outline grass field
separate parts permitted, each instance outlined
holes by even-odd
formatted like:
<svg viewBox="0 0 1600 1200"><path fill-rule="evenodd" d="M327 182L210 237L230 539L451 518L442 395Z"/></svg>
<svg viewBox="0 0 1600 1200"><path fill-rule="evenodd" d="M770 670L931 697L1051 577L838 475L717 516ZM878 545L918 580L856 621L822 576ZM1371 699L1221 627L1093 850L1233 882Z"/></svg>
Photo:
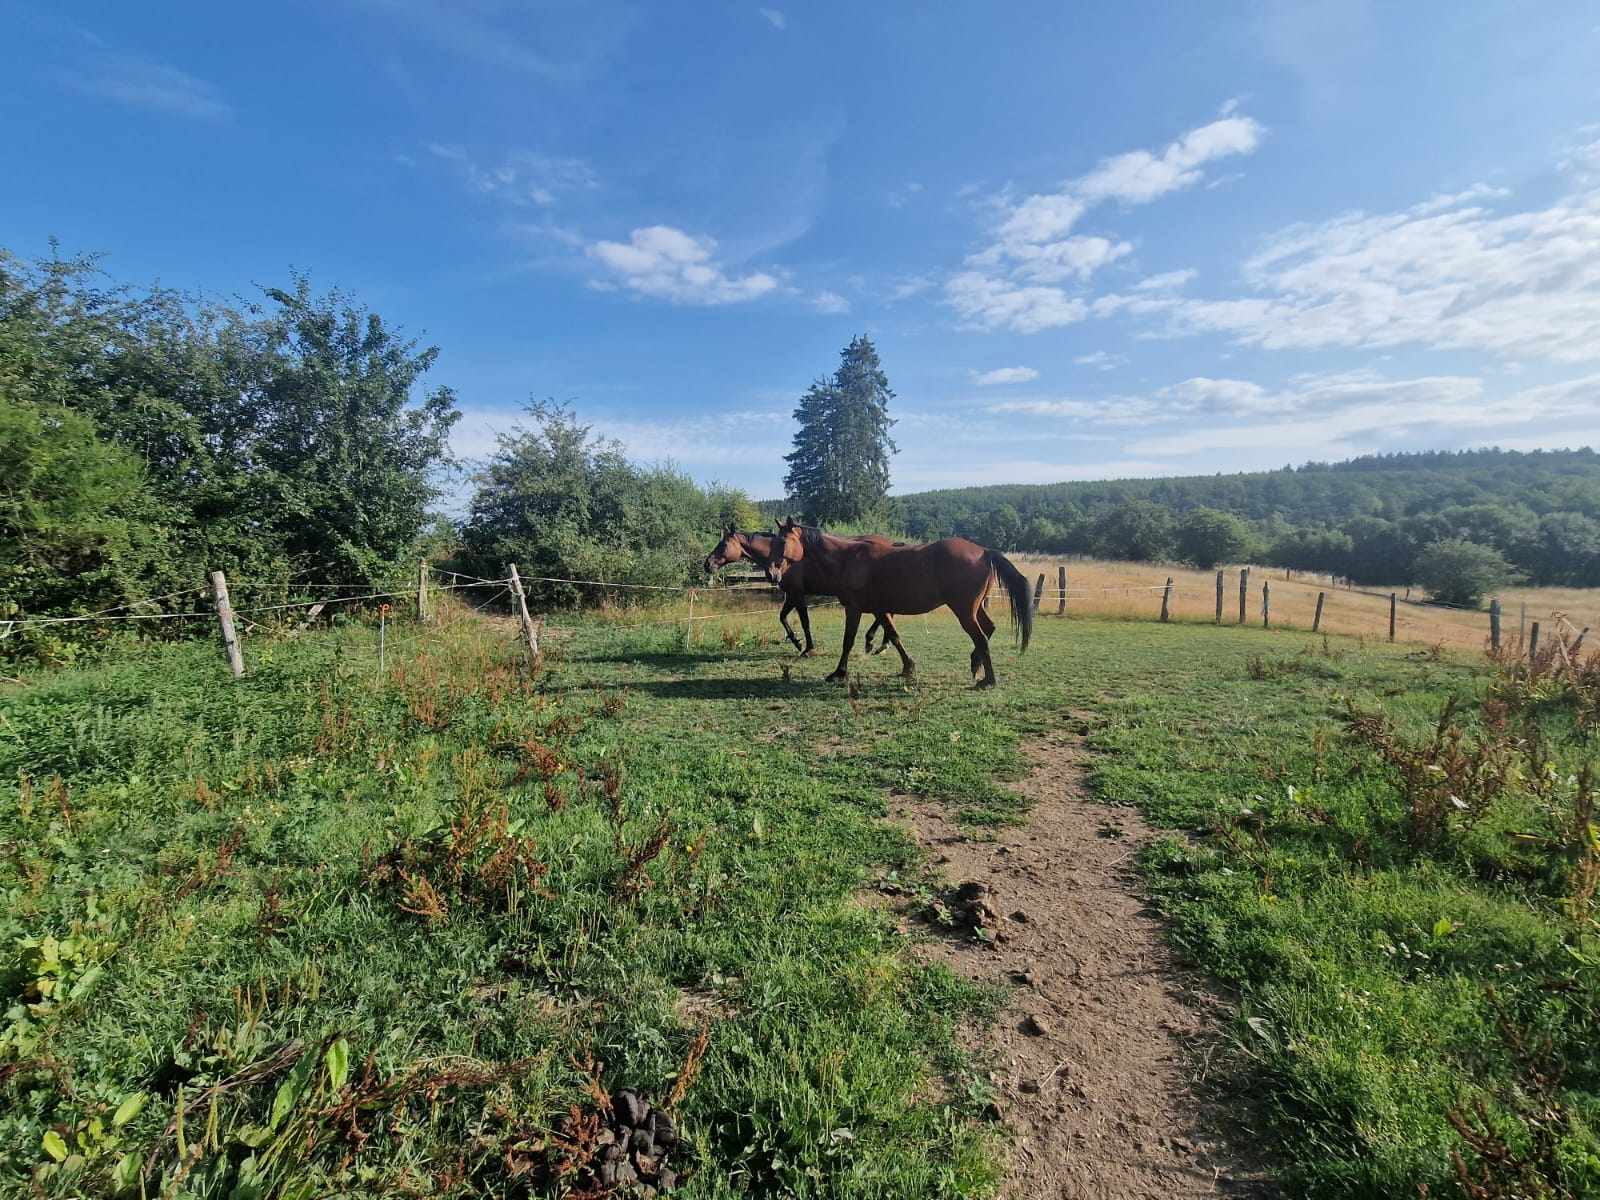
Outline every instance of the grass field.
<svg viewBox="0 0 1600 1200"><path fill-rule="evenodd" d="M907 938L859 893L883 876L918 879L920 854L881 818L891 789L943 800L972 828L1026 817L1004 782L1021 772L1020 743L1076 712L1088 714L1095 790L1175 832L1147 856L1148 878L1180 947L1231 990L1239 1015L1215 1060L1227 1085L1260 1096L1287 1194L1336 1197L1454 1194L1451 1152L1584 1195L1600 1193L1600 1058L1594 1055L1600 983L1576 772L1593 747L1554 688L1519 693L1515 719L1548 749L1502 748L1521 765L1468 821L1446 808L1433 836L1417 817L1430 776L1409 806L1375 750L1345 735L1345 707L1386 712L1407 745L1424 735L1448 696L1462 697L1467 759L1483 733L1478 706L1495 680L1479 658L1286 631L1043 617L1027 656L996 646L997 691L970 690L964 637L946 616L901 623L922 677L903 687L892 655L864 662L855 696L821 683L839 641L837 612L817 610L818 659L795 661L767 611L703 626L688 649L678 627L625 628L625 614L547 630L544 672L525 683L506 627L460 615L427 632L402 626L379 676L373 629L358 621L295 641L248 640L246 678L229 682L212 644L176 645L33 681L0 694L0 944L0 1194L253 1196L550 1194L587 1178L601 1096L628 1087L673 1110L684 1140L667 1153L683 1196L921 1197L986 1194L998 1176L983 1064L963 1056L957 1028L989 1019L1005 995L919 963Z"/></svg>
<svg viewBox="0 0 1600 1200"><path fill-rule="evenodd" d="M1420 603L1426 595L1421 588L1342 588L1302 572L1289 579L1281 569L1252 567L1248 586L1247 624L1261 624L1261 584L1270 582L1272 624L1308 630L1313 622L1318 592L1327 592L1321 629L1350 636L1387 639L1389 591L1418 602L1398 604L1396 640L1475 651L1485 648L1489 631L1487 612L1468 612ZM1059 565L1068 569L1068 612L1119 619L1153 619L1159 612L1165 579L1174 579L1171 619L1182 621L1213 621L1215 613L1215 573L1167 564L1045 558L1022 555L1014 559L1030 580L1046 574L1045 611L1054 612ZM1516 638L1524 604L1530 621L1540 620L1547 632L1562 615L1577 627L1600 626L1600 592L1594 589L1508 588L1497 593L1503 607L1503 638ZM1238 622L1238 568L1228 568L1225 575L1224 623Z"/></svg>

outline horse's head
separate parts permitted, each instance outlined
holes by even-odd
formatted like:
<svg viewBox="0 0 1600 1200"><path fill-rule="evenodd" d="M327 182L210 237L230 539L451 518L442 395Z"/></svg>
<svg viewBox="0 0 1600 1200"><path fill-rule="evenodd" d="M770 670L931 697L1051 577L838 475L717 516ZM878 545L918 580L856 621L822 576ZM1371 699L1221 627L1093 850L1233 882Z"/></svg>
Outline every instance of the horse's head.
<svg viewBox="0 0 1600 1200"><path fill-rule="evenodd" d="M778 527L767 556L766 573L770 583L781 585L786 574L792 566L803 559L804 549L800 524L791 517L784 520Z"/></svg>
<svg viewBox="0 0 1600 1200"><path fill-rule="evenodd" d="M707 574L711 574L729 563L745 560L763 561L770 547L771 535L740 532L731 525L724 530L720 541L704 562L704 568Z"/></svg>

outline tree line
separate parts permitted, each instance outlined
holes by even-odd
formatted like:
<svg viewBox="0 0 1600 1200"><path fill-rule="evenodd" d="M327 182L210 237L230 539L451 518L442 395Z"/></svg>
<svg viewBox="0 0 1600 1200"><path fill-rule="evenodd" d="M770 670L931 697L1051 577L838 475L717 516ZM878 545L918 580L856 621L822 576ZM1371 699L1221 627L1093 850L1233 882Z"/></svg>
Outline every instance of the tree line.
<svg viewBox="0 0 1600 1200"><path fill-rule="evenodd" d="M1337 575L1368 585L1427 583L1440 545L1475 547L1478 560L1536 585L1600 587L1600 456L1591 450L1521 452L1491 449L1382 455L1266 472L1144 480L996 486L927 492L896 497L893 510L900 529L919 539L958 534L1007 550L1139 560L1184 560L1203 566L1245 560Z"/></svg>
<svg viewBox="0 0 1600 1200"><path fill-rule="evenodd" d="M460 496L463 466L451 454L448 435L461 414L451 388L427 383L440 351L417 343L344 292L317 293L303 276L233 303L114 282L92 258L25 259L0 250L0 621L103 612L203 611L206 572L222 568L234 582L235 603L367 588L412 576L422 554L493 579L514 559L531 575L681 583L722 523L757 523L755 506L737 489L703 488L673 467L638 467L558 405L536 404L474 475L465 519L442 517L441 502ZM0 655L63 661L108 634L106 624L18 626L0 642ZM538 584L536 601L557 605L600 598L563 585ZM192 621L139 626L146 633L195 631L205 626Z"/></svg>

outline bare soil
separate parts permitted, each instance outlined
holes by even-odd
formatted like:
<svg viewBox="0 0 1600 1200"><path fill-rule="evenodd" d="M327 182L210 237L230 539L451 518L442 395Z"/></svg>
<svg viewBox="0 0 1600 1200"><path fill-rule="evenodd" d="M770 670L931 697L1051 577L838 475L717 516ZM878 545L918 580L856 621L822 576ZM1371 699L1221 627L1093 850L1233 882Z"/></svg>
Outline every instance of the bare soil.
<svg viewBox="0 0 1600 1200"><path fill-rule="evenodd" d="M1248 1111L1231 1103L1226 1111L1201 1086L1206 1058L1225 1008L1203 978L1181 967L1142 895L1133 860L1155 833L1133 810L1098 804L1086 793L1081 739L1063 734L1028 750L1034 769L1018 788L1034 802L1027 824L973 837L963 832L940 805L905 796L894 797L890 811L926 847L947 888L947 904L964 926L928 940L926 952L967 977L1014 987L1005 1011L977 1049L990 1063L1002 1115L1012 1131L1005 1197L1070 1197L1074 1200L1153 1200L1192 1196L1276 1196L1258 1149L1249 1150Z"/></svg>

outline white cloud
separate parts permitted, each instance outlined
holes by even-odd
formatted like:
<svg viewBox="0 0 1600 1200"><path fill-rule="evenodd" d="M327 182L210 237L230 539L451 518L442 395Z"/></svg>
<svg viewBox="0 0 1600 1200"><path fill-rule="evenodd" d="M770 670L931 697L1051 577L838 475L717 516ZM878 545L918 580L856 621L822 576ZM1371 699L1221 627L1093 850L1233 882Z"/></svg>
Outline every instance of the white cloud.
<svg viewBox="0 0 1600 1200"><path fill-rule="evenodd" d="M931 274L906 277L895 282L890 288L887 298L891 303L901 301L923 293L935 286L936 280Z"/></svg>
<svg viewBox="0 0 1600 1200"><path fill-rule="evenodd" d="M1113 201L1139 205L1201 182L1207 163L1255 151L1265 131L1254 119L1235 113L1232 100L1220 119L1190 131L1158 152L1138 150L1104 159L1088 174L1065 182L1057 192L1030 195L1014 203L1008 193L989 198L988 205L999 212L990 244L966 258L965 269L946 282L946 300L971 327L1031 333L1072 323L1088 315L1086 303L1061 285L1084 285L1096 272L1134 252L1130 241L1099 235L1073 234L1074 227L1095 206ZM1172 289L1192 278L1192 273L1172 272L1147 281L1152 288Z"/></svg>
<svg viewBox="0 0 1600 1200"><path fill-rule="evenodd" d="M1073 363L1083 366L1091 367L1104 371L1113 370L1126 364L1127 360L1125 356L1101 350L1076 357Z"/></svg>
<svg viewBox="0 0 1600 1200"><path fill-rule="evenodd" d="M664 420L626 414L583 415L595 436L619 441L628 459L640 462L670 461L691 465L720 465L764 457L777 462L787 450L789 411L759 409L726 411L703 416ZM527 422L524 414L516 411L467 406L452 434L452 449L463 458L480 458L495 450L497 436ZM731 437L729 430L740 430L740 437Z"/></svg>
<svg viewBox="0 0 1600 1200"><path fill-rule="evenodd" d="M827 290L821 290L813 297L811 303L818 312L827 315L838 315L848 313L851 308L850 301L845 297L835 292Z"/></svg>
<svg viewBox="0 0 1600 1200"><path fill-rule="evenodd" d="M1255 294L1229 299L1103 297L1096 315L1122 310L1167 318L1167 333L1219 332L1240 343L1274 349L1347 347L1371 350L1409 345L1486 351L1520 359L1575 362L1600 360L1600 190L1579 191L1536 209L1500 215L1473 201L1498 193L1476 188L1389 214L1354 213L1281 231L1245 264L1245 277Z"/></svg>
<svg viewBox="0 0 1600 1200"><path fill-rule="evenodd" d="M1009 328L1021 333L1032 333L1081 321L1089 314L1088 306L1080 299L1070 296L1060 287L1019 285L976 271L966 271L951 278L945 285L946 300L972 326L983 329Z"/></svg>
<svg viewBox="0 0 1600 1200"><path fill-rule="evenodd" d="M762 7L758 9L760 14L775 30L782 31L786 30L788 24L786 15L782 11L768 7Z"/></svg>
<svg viewBox="0 0 1600 1200"><path fill-rule="evenodd" d="M710 238L698 239L673 227L657 225L633 230L629 242L598 241L587 248L588 255L612 272L619 284L639 293L683 304L710 306L750 301L778 288L778 281L769 274L757 272L737 277L731 276L713 259L716 243Z"/></svg>
<svg viewBox="0 0 1600 1200"><path fill-rule="evenodd" d="M1265 129L1250 117L1231 115L1186 133L1157 155L1141 149L1109 158L1073 185L1074 192L1089 202L1113 199L1135 204L1147 203L1173 191L1193 186L1203 178L1202 167L1208 162L1224 157L1252 153L1259 145Z"/></svg>
<svg viewBox="0 0 1600 1200"><path fill-rule="evenodd" d="M559 194L598 188L598 179L587 163L577 158L553 156L527 150L510 150L491 165L480 163L463 147L454 144L430 143L425 147L434 158L451 164L474 193L514 205L547 207L555 203Z"/></svg>
<svg viewBox="0 0 1600 1200"><path fill-rule="evenodd" d="M86 40L97 48L72 69L59 72L61 81L74 90L129 106L202 121L219 122L231 119L235 112L214 85L179 69L130 53L116 50L89 34Z"/></svg>
<svg viewBox="0 0 1600 1200"><path fill-rule="evenodd" d="M1039 372L1034 368L1023 366L996 368L982 373L974 371L970 373L974 383L981 387L1032 382L1039 377Z"/></svg>
<svg viewBox="0 0 1600 1200"><path fill-rule="evenodd" d="M1194 279L1199 273L1193 269L1181 269L1162 273L1146 277L1133 285L1135 291L1173 291L1181 288Z"/></svg>

